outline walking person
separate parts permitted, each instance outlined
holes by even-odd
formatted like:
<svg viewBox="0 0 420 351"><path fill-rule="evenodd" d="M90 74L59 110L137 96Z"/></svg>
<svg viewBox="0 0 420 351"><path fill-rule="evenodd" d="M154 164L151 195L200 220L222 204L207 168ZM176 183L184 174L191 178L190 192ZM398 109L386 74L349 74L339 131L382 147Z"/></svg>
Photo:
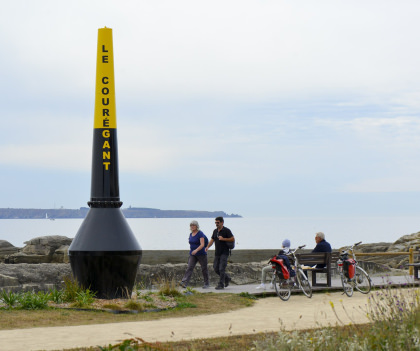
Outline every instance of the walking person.
<svg viewBox="0 0 420 351"><path fill-rule="evenodd" d="M203 289L209 288L208 259L207 261L206 239L207 239L203 232L199 229L199 225L197 221L193 220L190 224L190 228L191 232L189 236L190 252L187 269L180 283L181 286L185 288L187 287L197 262L201 263L200 264L204 281Z"/></svg>
<svg viewBox="0 0 420 351"><path fill-rule="evenodd" d="M228 286L231 280L230 276L226 272L227 262L229 254L229 248L226 243L228 242L232 242L235 240L233 235L230 229L224 226L224 221L223 217L216 217L215 220L216 229L214 230L211 238L205 250L207 252L210 247L215 243L215 256L213 266L215 273L219 275L219 282L215 289L219 290L224 288Z"/></svg>

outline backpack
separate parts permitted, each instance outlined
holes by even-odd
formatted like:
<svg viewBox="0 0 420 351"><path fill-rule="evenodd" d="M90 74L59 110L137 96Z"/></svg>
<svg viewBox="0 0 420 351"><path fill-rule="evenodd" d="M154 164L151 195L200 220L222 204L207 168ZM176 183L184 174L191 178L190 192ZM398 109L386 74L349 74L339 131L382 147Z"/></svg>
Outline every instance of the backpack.
<svg viewBox="0 0 420 351"><path fill-rule="evenodd" d="M203 233L204 241L205 242L204 247L205 249L208 245L209 241L206 235Z"/></svg>
<svg viewBox="0 0 420 351"><path fill-rule="evenodd" d="M226 242L226 244L230 251L231 250L235 248L235 239L234 237L234 241L230 242Z"/></svg>

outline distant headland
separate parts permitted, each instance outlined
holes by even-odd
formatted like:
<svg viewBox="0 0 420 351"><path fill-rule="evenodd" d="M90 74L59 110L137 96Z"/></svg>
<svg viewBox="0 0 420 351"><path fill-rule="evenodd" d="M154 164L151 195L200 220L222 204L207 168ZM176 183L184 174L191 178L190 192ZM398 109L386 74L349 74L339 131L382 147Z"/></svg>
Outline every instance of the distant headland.
<svg viewBox="0 0 420 351"><path fill-rule="evenodd" d="M228 214L222 211L207 211L185 210L163 210L151 208L139 208L130 206L129 208L123 208L122 211L126 218L213 218L219 216L230 218L242 218L242 216L237 214ZM66 209L62 208L58 209L24 209L4 208L0 208L0 219L58 219L85 218L89 208L83 207L77 209Z"/></svg>

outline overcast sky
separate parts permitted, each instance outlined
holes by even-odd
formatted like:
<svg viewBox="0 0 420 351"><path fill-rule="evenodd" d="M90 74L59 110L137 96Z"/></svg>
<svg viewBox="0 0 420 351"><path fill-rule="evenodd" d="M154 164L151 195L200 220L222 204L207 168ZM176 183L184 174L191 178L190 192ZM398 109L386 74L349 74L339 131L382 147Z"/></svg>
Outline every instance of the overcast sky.
<svg viewBox="0 0 420 351"><path fill-rule="evenodd" d="M354 215L379 216L419 214L420 208L420 39L420 1L325 1L237 0L71 1L39 1L0 0L0 207L79 208L89 202L95 82L97 33L104 25L113 29L120 173L120 196L125 206L171 209L221 210L246 216L329 216Z"/></svg>

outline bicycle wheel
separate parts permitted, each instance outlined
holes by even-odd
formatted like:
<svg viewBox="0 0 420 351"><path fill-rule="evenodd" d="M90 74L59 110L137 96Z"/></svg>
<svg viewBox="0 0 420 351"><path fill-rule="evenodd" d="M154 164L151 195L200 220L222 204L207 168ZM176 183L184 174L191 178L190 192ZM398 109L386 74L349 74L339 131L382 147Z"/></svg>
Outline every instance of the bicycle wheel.
<svg viewBox="0 0 420 351"><path fill-rule="evenodd" d="M309 298L313 297L312 296L312 289L311 284L310 284L308 279L304 273L303 270L299 269L297 271L297 280L300 287L303 293Z"/></svg>
<svg viewBox="0 0 420 351"><path fill-rule="evenodd" d="M361 267L357 266L356 265L355 280L355 288L360 292L364 294L366 294L370 292L371 288L371 280L368 274Z"/></svg>
<svg viewBox="0 0 420 351"><path fill-rule="evenodd" d="M286 301L290 298L291 292L291 288L290 284L288 284L287 280L280 278L276 272L274 282L276 292L280 299L284 300L282 301Z"/></svg>
<svg viewBox="0 0 420 351"><path fill-rule="evenodd" d="M341 273L341 279L344 292L348 297L351 297L353 294L353 286L352 282L348 280L349 279L345 277L344 273Z"/></svg>

